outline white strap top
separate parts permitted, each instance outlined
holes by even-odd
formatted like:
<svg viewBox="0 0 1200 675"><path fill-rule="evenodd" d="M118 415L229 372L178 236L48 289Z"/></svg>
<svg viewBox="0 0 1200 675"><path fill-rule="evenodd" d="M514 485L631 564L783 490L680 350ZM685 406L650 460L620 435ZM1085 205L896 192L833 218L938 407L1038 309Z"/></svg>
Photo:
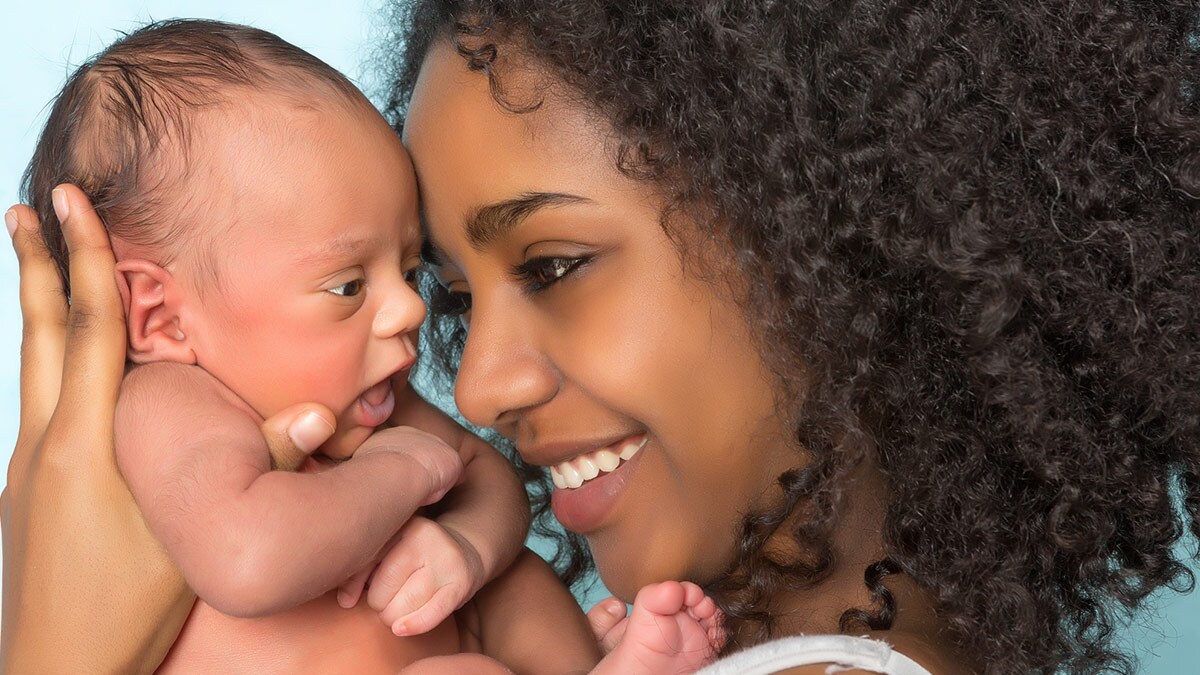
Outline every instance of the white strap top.
<svg viewBox="0 0 1200 675"><path fill-rule="evenodd" d="M841 635L812 635L788 637L765 643L724 658L698 671L695 675L769 675L792 667L826 663L831 664L826 672L832 674L851 669L858 669L888 675L931 675L927 670L911 659L895 651L887 643L871 639Z"/></svg>

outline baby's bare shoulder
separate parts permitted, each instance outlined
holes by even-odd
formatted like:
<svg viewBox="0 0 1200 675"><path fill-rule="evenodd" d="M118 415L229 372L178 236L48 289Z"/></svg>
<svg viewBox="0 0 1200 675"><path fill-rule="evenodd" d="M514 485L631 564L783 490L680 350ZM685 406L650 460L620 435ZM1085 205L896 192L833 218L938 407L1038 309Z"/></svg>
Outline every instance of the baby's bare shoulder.
<svg viewBox="0 0 1200 675"><path fill-rule="evenodd" d="M256 413L230 389L202 368L198 366L169 362L157 362L129 367L122 382L118 406L136 412L153 410L159 413L169 408L176 408L196 412L203 409L214 410L228 408L257 418Z"/></svg>
<svg viewBox="0 0 1200 675"><path fill-rule="evenodd" d="M159 471L174 470L173 459L186 459L194 448L219 445L224 448L245 448L253 455L264 445L258 428L261 421L249 407L214 377L199 367L173 363L153 363L134 367L127 372L123 380L114 418L114 437L118 461L123 471L132 471L135 464L147 467L146 458L152 456ZM242 438L245 442L230 442Z"/></svg>

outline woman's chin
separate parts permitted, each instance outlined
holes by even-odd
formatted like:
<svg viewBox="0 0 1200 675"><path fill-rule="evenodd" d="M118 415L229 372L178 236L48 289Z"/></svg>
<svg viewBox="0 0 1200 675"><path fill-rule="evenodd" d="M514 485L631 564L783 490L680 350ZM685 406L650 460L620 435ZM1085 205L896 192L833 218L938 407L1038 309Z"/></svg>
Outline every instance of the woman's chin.
<svg viewBox="0 0 1200 675"><path fill-rule="evenodd" d="M663 560L653 559L648 555L649 548L644 548L639 551L629 550L611 550L601 547L592 550L598 573L603 584L610 594L627 603L632 603L639 590L647 585L668 580L681 580L685 573L682 567L676 569L663 565Z"/></svg>

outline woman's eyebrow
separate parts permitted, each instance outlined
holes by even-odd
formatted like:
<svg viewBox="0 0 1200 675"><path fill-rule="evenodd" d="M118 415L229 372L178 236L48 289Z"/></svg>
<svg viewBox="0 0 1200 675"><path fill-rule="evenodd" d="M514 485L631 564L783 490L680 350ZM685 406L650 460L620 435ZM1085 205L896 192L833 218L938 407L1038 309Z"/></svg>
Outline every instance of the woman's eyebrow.
<svg viewBox="0 0 1200 675"><path fill-rule="evenodd" d="M466 237L471 246L477 250L481 250L497 239L505 235L539 209L591 202L588 198L566 193L538 192L528 192L515 198L492 203L480 207L466 219Z"/></svg>

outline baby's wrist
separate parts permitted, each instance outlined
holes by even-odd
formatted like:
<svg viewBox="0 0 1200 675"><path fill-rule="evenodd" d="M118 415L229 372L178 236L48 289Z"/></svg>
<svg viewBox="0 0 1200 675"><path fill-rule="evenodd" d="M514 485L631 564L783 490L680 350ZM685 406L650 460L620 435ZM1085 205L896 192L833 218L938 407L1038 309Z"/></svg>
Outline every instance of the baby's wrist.
<svg viewBox="0 0 1200 675"><path fill-rule="evenodd" d="M495 560L485 559L492 556L484 556L476 545L453 525L438 521L439 525L446 531L461 550L467 567L468 574L471 580L471 597L495 574Z"/></svg>

